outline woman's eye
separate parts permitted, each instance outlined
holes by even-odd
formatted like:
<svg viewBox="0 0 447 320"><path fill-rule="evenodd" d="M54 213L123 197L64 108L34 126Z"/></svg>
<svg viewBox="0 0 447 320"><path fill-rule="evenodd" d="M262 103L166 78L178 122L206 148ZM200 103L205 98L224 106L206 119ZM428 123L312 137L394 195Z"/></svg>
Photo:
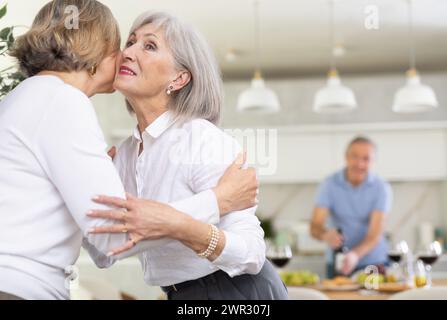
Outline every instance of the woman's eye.
<svg viewBox="0 0 447 320"><path fill-rule="evenodd" d="M131 46L135 43L133 41L128 41L126 44L126 48L132 47Z"/></svg>
<svg viewBox="0 0 447 320"><path fill-rule="evenodd" d="M154 44L150 43L149 43L145 45L145 49L148 50L155 50L156 48L156 46Z"/></svg>

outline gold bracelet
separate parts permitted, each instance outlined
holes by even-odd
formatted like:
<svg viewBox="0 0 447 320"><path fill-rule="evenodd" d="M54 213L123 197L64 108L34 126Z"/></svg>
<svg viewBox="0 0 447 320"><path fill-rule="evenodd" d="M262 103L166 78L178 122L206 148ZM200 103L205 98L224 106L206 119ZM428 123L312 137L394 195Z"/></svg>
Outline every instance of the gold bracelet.
<svg viewBox="0 0 447 320"><path fill-rule="evenodd" d="M198 256L203 258L207 258L213 254L216 249L219 242L220 237L220 233L218 228L216 226L212 225L210 225L211 227L211 238L210 238L208 246L206 250L200 253L198 253Z"/></svg>

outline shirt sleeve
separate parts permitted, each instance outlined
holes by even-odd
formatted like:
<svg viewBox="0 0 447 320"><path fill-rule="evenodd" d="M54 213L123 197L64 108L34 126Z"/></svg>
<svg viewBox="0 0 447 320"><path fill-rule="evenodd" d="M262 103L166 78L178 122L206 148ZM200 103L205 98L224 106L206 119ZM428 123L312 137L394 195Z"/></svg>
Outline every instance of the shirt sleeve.
<svg viewBox="0 0 447 320"><path fill-rule="evenodd" d="M231 213L234 215L246 215L242 221L233 223L229 227L223 228L226 240L225 246L222 252L212 263L232 277L243 274L256 274L260 272L264 264L266 247L265 248L264 234L259 221L255 215L256 208L252 208L245 210Z"/></svg>
<svg viewBox="0 0 447 320"><path fill-rule="evenodd" d="M176 202L167 203L172 207L195 218L197 220L210 224L214 224L218 223L220 214L215 194L212 190L206 190L193 196ZM140 253L150 248L161 246L171 242L175 242L175 240L164 238L165 239L153 240L145 240L140 242L130 250L116 256L115 258L120 260ZM110 259L107 258L92 252L97 258L99 260L106 264L110 264Z"/></svg>
<svg viewBox="0 0 447 320"><path fill-rule="evenodd" d="M106 144L92 105L88 98L75 90L69 89L56 94L53 101L49 103L47 113L34 136L33 145L35 149L35 154L48 177L53 183L55 191L59 193L72 217L80 229L84 238L84 243L88 243L95 248L102 254L106 254L113 248L120 246L127 240L125 234L106 234L93 236L88 233L91 228L115 223L107 219L91 218L86 215L87 211L93 209L109 209L108 207L93 202L92 198L96 195L103 194L124 198L125 194L121 181L110 158L106 152Z"/></svg>
<svg viewBox="0 0 447 320"><path fill-rule="evenodd" d="M187 214L193 217L197 220L207 223L212 224L217 224L220 220L220 212L216 196L214 192L210 189L208 189L183 200L177 201L168 204L179 211Z"/></svg>
<svg viewBox="0 0 447 320"><path fill-rule="evenodd" d="M211 263L224 271L232 277L241 274L255 274L259 273L265 261L265 250L264 233L259 221L255 214L257 207L253 207L244 210L231 212L222 217L218 226L225 233L226 243L221 255ZM227 168L235 159L238 153L242 151L241 147L233 138L216 128L209 128L202 126L200 134L202 141L199 147L199 150L195 150L194 164L191 167L189 179L191 188L195 193L215 187ZM198 145L193 143L191 145Z"/></svg>
<svg viewBox="0 0 447 320"><path fill-rule="evenodd" d="M376 210L384 213L388 213L391 209L393 196L391 187L388 182L383 182L380 187L377 195L377 199L375 203L374 210Z"/></svg>
<svg viewBox="0 0 447 320"><path fill-rule="evenodd" d="M319 187L316 195L315 202L316 207L330 209L331 207L330 193L329 186L329 182L330 181L326 180L321 183Z"/></svg>

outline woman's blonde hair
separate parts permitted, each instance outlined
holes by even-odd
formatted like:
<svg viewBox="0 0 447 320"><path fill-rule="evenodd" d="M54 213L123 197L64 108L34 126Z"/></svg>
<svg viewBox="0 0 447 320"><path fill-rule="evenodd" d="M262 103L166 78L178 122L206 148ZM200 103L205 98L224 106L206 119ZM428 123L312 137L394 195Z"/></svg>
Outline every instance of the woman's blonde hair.
<svg viewBox="0 0 447 320"><path fill-rule="evenodd" d="M149 24L151 24L163 31L168 46L171 51L178 70L187 70L191 75L191 79L189 83L180 90L173 93L169 109L174 112L175 116L180 119L185 121L197 118L205 119L215 124L219 123L223 98L222 81L219 68L211 49L205 39L198 31L174 17L164 12L146 12L139 16L135 21L130 31L130 35L143 26ZM128 109L132 112L131 105L127 102Z"/></svg>
<svg viewBox="0 0 447 320"><path fill-rule="evenodd" d="M28 76L32 76L44 70L69 72L87 70L99 65L102 60L120 48L120 32L117 22L108 7L95 0L53 0L45 5L39 12L35 18L31 28L23 35L17 38L10 55L18 59L21 70Z"/></svg>

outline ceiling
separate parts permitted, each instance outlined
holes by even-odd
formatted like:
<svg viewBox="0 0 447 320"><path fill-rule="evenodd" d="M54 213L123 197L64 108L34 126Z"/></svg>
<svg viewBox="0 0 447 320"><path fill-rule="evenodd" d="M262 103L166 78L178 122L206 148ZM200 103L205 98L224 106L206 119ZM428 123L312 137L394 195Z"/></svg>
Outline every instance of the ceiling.
<svg viewBox="0 0 447 320"><path fill-rule="evenodd" d="M263 73L268 77L280 77L316 75L324 74L327 70L330 51L329 38L329 9L328 0L260 0L261 30L261 56ZM166 10L193 24L204 33L214 50L226 79L251 76L256 58L254 47L253 12L253 0L126 0L103 0L102 2L110 7L117 18L122 28L123 36L127 33L135 17L142 12L148 10ZM335 37L346 49L346 54L336 59L341 73L402 72L408 68L407 8L405 0L337 0ZM415 12L415 37L418 68L423 71L447 70L447 0L414 0ZM8 23L29 25L40 7L48 1L36 0L14 0L9 3ZM379 30L367 30L364 26L366 16L365 9L369 5L375 5L379 12ZM236 60L227 61L227 52L232 49L236 50Z"/></svg>

